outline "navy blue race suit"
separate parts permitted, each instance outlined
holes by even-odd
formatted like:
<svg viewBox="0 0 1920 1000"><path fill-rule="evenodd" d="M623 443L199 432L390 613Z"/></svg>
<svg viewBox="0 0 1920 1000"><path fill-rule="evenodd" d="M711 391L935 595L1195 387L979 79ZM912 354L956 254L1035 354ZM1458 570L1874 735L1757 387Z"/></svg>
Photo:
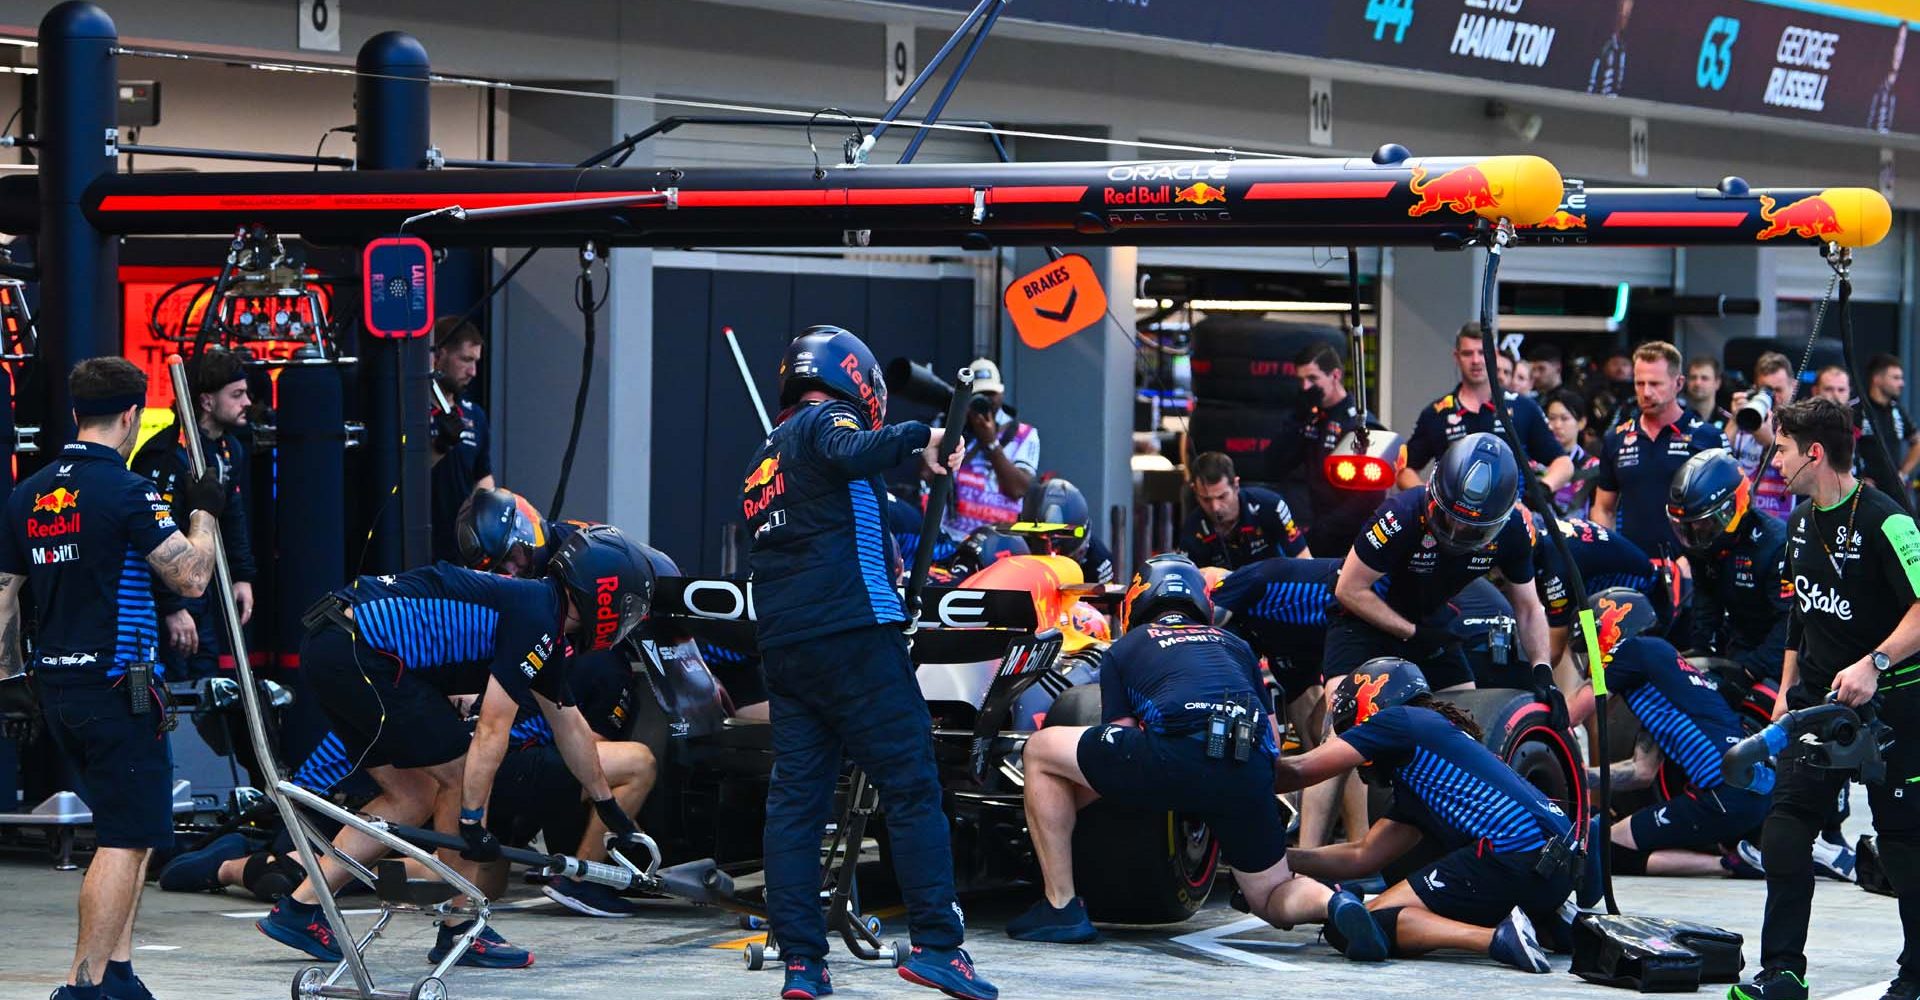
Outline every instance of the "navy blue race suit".
<svg viewBox="0 0 1920 1000"><path fill-rule="evenodd" d="M53 461L19 484L7 499L4 538L0 543L0 572L26 576L22 602L33 607L38 622L27 666L36 684L50 737L74 766L80 781L79 793L92 809L100 847L135 849L172 846L172 763L170 743L161 727L159 633L148 554L178 532L170 506L150 482L128 470L119 453L101 444L77 442L66 445ZM153 665L153 708L136 716L125 688L127 669L136 664Z"/></svg>
<svg viewBox="0 0 1920 1000"><path fill-rule="evenodd" d="M1643 852L1672 848L1718 852L1730 848L1760 826L1767 812L1770 797L1724 785L1721 763L1725 751L1745 736L1739 720L1721 692L1717 677L1696 670L1664 639L1640 635L1619 644L1605 667L1607 687L1624 700L1662 755L1686 774L1685 787L1669 789L1670 801L1648 805L1630 817L1637 850Z"/></svg>
<svg viewBox="0 0 1920 1000"><path fill-rule="evenodd" d="M1613 587L1623 587L1645 593L1652 587L1655 577L1654 565L1645 552L1623 536L1593 522L1562 517L1559 523L1574 565L1579 569L1586 591L1591 594ZM1549 537L1541 535L1536 538L1535 552L1536 582L1551 628L1569 628L1575 616L1570 585L1557 547Z"/></svg>
<svg viewBox="0 0 1920 1000"><path fill-rule="evenodd" d="M1325 647L1329 614L1342 561L1338 559L1267 559L1230 573L1210 594L1215 607L1231 613L1225 627L1248 642L1268 663L1268 668L1289 701L1321 683L1320 659Z"/></svg>
<svg viewBox="0 0 1920 1000"><path fill-rule="evenodd" d="M1690 649L1734 660L1755 680L1779 678L1793 602L1793 588L1786 569L1786 528L1783 522L1756 508L1749 508L1734 540L1714 553L1692 556L1694 589Z"/></svg>
<svg viewBox="0 0 1920 1000"><path fill-rule="evenodd" d="M201 447L208 467L228 489L225 508L220 516L221 537L234 583L252 582L256 575L256 564L251 546L248 454L246 445L232 432L215 439L200 433ZM198 650L191 657L173 648L163 633L160 644L160 656L176 679L195 679L235 668L222 615L210 593L197 598L182 597L161 583L153 588L157 616L162 621L179 610L186 610L193 618L198 630ZM151 438L135 455L130 468L153 483L166 503L173 504L176 489L192 479L190 457L177 427Z"/></svg>
<svg viewBox="0 0 1920 1000"><path fill-rule="evenodd" d="M883 515L887 494L878 476L929 443L928 425L912 421L869 432L864 415L846 402L805 402L785 416L747 467L741 505L751 538L750 561L764 670L770 699L774 764L768 792L765 838L766 897L774 934L786 958L824 958L826 926L818 895L821 884L820 845L845 755L865 771L879 791L914 945L926 949L956 949L964 938L941 786L932 753L930 713L918 687L901 624L907 618L894 583L898 571Z"/></svg>
<svg viewBox="0 0 1920 1000"><path fill-rule="evenodd" d="M1253 873L1268 869L1286 857L1286 830L1272 791L1278 750L1273 736L1272 707L1253 651L1243 640L1218 628L1170 618L1128 631L1109 648L1100 679L1103 724L1081 734L1076 760L1093 791L1122 806L1187 812L1203 819L1219 838L1223 857L1238 871ZM1245 761L1207 756L1207 721L1216 714L1250 721L1255 745ZM1114 724L1130 717L1136 726Z"/></svg>
<svg viewBox="0 0 1920 1000"><path fill-rule="evenodd" d="M1277 493L1257 487L1242 487L1239 492L1239 516L1233 529L1224 533L1215 529L1197 507L1187 515L1182 531L1179 547L1197 565L1232 569L1277 556L1296 556L1306 548L1306 538L1285 501Z"/></svg>
<svg viewBox="0 0 1920 1000"><path fill-rule="evenodd" d="M1531 913L1552 913L1573 891L1573 867L1547 877L1534 871L1541 852L1551 840L1565 840L1571 825L1563 810L1481 744L1433 709L1403 705L1387 708L1339 736L1364 758L1375 777L1390 776L1394 797L1385 818L1414 826L1448 854L1408 878L1410 886L1427 908L1444 917L1483 926L1496 926L1516 905Z"/></svg>
<svg viewBox="0 0 1920 1000"><path fill-rule="evenodd" d="M1637 413L1619 422L1605 433L1600 455L1601 461L1594 482L1597 491L1615 492L1614 528L1652 557L1665 556L1678 548L1665 514L1668 491L1674 475L1691 456L1701 451L1728 446L1721 432L1690 409L1683 409L1677 422L1662 428L1657 437L1649 437Z"/></svg>
<svg viewBox="0 0 1920 1000"><path fill-rule="evenodd" d="M1482 549L1456 556L1441 549L1427 529L1427 487L1420 486L1386 499L1355 542L1354 553L1365 566L1385 574L1373 587L1392 610L1416 625L1429 624L1468 583L1498 570L1507 584L1532 584L1535 574L1533 553L1535 540L1531 521L1522 510L1510 517L1494 540ZM1435 690L1442 690L1474 680L1472 669L1457 649L1411 649L1408 641L1390 635L1336 606L1322 665L1323 678L1345 677L1367 660L1382 656L1404 657L1420 666Z"/></svg>
<svg viewBox="0 0 1920 1000"><path fill-rule="evenodd" d="M546 579L514 579L440 563L396 575L360 577L327 598L351 610L351 630L322 622L309 630L302 644L301 664L324 711L356 766L425 767L463 757L471 734L446 696L483 693L492 678L524 710L538 709L535 693L560 706L572 704L565 647L560 638L564 612L559 585Z"/></svg>

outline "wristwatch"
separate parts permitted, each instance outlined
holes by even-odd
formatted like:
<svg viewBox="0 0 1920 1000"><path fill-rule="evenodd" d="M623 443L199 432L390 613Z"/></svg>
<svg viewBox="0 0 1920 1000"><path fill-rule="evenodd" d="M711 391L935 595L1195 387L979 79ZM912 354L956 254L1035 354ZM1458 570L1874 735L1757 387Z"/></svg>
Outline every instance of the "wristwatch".
<svg viewBox="0 0 1920 1000"><path fill-rule="evenodd" d="M1870 661L1877 672L1884 673L1892 666L1891 658L1885 652L1875 649L1869 656Z"/></svg>

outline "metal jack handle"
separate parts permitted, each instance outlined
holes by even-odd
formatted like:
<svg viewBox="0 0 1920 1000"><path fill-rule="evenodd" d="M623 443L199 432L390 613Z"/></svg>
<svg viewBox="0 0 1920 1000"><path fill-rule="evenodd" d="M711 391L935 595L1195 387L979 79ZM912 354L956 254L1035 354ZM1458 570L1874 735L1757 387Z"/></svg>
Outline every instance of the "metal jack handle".
<svg viewBox="0 0 1920 1000"><path fill-rule="evenodd" d="M921 543L916 550L914 563L906 583L904 607L910 619L909 632L918 631L921 597L930 570L935 539L939 537L946 505L951 495L956 470L950 467L945 474L937 476L931 481L922 523ZM942 440L935 453L952 462L966 461L964 457L954 458L956 449L955 435L964 441L968 408L973 393L974 373L971 368L960 368L957 373Z"/></svg>
<svg viewBox="0 0 1920 1000"><path fill-rule="evenodd" d="M236 606L232 578L217 521L211 521L216 588L235 663L247 727L266 790L291 835L298 856L309 880L323 891L317 892L322 909L343 946L341 951L358 988L365 994L373 993L375 986L331 891L326 891L325 877L302 820L281 789L279 771L265 724L265 717ZM166 360L175 396L175 415L187 448L192 472L196 478L205 474L206 465L182 357L175 353Z"/></svg>

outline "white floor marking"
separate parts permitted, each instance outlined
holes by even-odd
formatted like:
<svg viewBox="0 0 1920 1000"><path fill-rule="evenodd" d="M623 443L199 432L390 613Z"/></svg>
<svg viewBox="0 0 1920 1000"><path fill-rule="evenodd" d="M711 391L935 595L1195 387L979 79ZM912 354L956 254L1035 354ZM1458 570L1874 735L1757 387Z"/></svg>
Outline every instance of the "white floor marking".
<svg viewBox="0 0 1920 1000"><path fill-rule="evenodd" d="M183 946L158 945L145 945L138 946L133 950L140 951L165 952L180 950Z"/></svg>
<svg viewBox="0 0 1920 1000"><path fill-rule="evenodd" d="M1233 942L1223 940L1240 933L1269 927L1265 920L1257 917L1248 917L1239 921L1172 938L1172 943L1220 958L1275 971L1304 971L1304 966L1277 960L1244 951L1232 946ZM1251 945L1265 946L1268 942L1244 942Z"/></svg>
<svg viewBox="0 0 1920 1000"><path fill-rule="evenodd" d="M242 911L240 912L222 912L221 916L234 919L259 919L267 917L270 911ZM345 909L341 911L343 916L349 916L375 914L380 912L378 908L362 908L358 909Z"/></svg>

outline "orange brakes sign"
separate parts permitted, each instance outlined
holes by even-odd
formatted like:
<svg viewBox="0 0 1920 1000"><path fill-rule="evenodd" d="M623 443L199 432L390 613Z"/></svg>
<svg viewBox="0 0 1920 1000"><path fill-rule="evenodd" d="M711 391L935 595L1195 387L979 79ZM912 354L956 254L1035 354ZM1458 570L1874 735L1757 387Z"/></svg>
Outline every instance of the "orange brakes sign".
<svg viewBox="0 0 1920 1000"><path fill-rule="evenodd" d="M1070 253L1013 281L1005 290L1003 301L1023 342L1030 348L1045 349L1103 320L1108 310L1107 298L1091 264L1084 256Z"/></svg>

